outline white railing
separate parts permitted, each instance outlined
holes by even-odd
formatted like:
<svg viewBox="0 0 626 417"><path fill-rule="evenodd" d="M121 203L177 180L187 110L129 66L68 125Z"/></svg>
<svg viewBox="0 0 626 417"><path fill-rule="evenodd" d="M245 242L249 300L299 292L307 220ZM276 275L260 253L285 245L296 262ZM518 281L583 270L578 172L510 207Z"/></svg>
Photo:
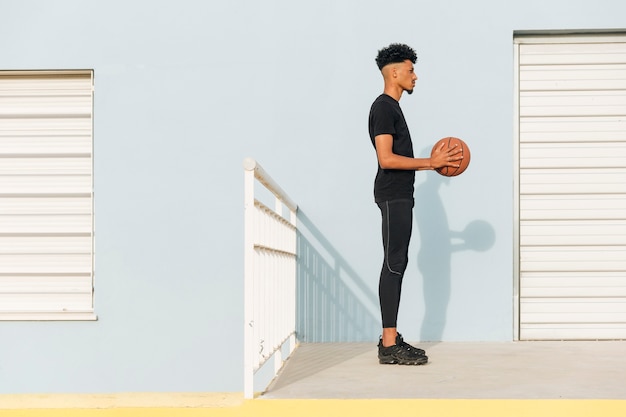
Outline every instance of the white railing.
<svg viewBox="0 0 626 417"><path fill-rule="evenodd" d="M245 248L244 259L244 398L254 398L254 376L268 360L273 357L275 376L283 365L283 354L286 349L288 357L296 347L295 331L296 321L296 248L297 237L296 218L297 206L253 158L245 158L244 163L245 221L244 242ZM275 199L273 210L261 202L255 195L255 186L257 182L272 193ZM288 216L282 212L288 211Z"/></svg>

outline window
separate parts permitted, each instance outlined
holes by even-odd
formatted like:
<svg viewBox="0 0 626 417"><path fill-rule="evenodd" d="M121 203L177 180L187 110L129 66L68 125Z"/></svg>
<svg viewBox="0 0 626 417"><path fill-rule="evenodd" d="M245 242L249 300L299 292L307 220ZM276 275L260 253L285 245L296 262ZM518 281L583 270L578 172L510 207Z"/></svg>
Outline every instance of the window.
<svg viewBox="0 0 626 417"><path fill-rule="evenodd" d="M526 32L515 37L517 106L517 162L519 289L519 338L524 340L605 339L626 339L626 32L551 33Z"/></svg>
<svg viewBox="0 0 626 417"><path fill-rule="evenodd" d="M95 320L93 308L93 132L93 70L77 71L0 71L0 320Z"/></svg>

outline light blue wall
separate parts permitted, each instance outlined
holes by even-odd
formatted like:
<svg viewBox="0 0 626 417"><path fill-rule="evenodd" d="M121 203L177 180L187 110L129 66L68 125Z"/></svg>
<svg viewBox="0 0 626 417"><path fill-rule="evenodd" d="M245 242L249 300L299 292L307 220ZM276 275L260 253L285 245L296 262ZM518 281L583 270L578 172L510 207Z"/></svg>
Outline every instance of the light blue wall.
<svg viewBox="0 0 626 417"><path fill-rule="evenodd" d="M308 339L377 340L376 281L381 259L378 213L371 194L376 161L366 129L369 105L382 89L382 81L373 61L378 49L392 42L407 42L418 51L416 94L401 100L419 154L423 155L438 138L450 135L462 136L472 148L472 163L468 172L446 183L434 173L418 173L416 220L399 326L409 340L512 341L513 61L513 30L617 28L624 25L626 3L620 0L464 1L325 0L313 1L46 1L0 0L0 69L95 69L96 310L98 322L0 322L0 393L188 391L242 391L243 157L254 156L301 207L305 242L343 265L333 276L349 290L365 317L356 333L344 325L333 335L317 324L302 335ZM465 230L468 242L451 233ZM437 284L424 284L423 277L434 277ZM310 318L300 316L301 330Z"/></svg>

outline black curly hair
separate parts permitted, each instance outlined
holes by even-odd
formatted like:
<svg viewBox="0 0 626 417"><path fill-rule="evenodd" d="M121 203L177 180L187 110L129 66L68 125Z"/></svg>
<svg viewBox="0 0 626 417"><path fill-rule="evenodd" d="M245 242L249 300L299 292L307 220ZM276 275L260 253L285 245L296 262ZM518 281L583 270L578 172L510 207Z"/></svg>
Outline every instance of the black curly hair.
<svg viewBox="0 0 626 417"><path fill-rule="evenodd" d="M394 43L378 51L378 54L376 58L376 62L380 71L385 66L391 63L401 63L408 59L415 64L417 60L417 54L412 48L405 44Z"/></svg>

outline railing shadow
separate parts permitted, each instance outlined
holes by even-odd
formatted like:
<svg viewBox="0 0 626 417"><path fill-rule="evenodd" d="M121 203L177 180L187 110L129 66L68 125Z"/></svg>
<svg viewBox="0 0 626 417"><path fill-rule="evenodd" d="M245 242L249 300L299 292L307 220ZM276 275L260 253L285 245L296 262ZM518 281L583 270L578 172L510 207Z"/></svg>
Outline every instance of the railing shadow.
<svg viewBox="0 0 626 417"><path fill-rule="evenodd" d="M302 342L349 342L370 341L380 333L380 321L378 311L378 297L365 284L358 274L347 262L300 208L297 217L298 224L297 245L297 283L296 332L298 340Z"/></svg>
<svg viewBox="0 0 626 417"><path fill-rule="evenodd" d="M461 231L451 231L446 214L446 208L439 194L439 190L441 186L449 183L451 179L432 173L427 173L427 179L415 189L415 195L416 199L415 216L421 240L418 256L418 267L423 277L423 291L425 307L425 315L421 326L420 341L442 341L444 333L451 290L451 268L452 254L457 251L467 250L484 251L492 247L495 241L495 231L490 224L482 220L475 220L471 222Z"/></svg>

